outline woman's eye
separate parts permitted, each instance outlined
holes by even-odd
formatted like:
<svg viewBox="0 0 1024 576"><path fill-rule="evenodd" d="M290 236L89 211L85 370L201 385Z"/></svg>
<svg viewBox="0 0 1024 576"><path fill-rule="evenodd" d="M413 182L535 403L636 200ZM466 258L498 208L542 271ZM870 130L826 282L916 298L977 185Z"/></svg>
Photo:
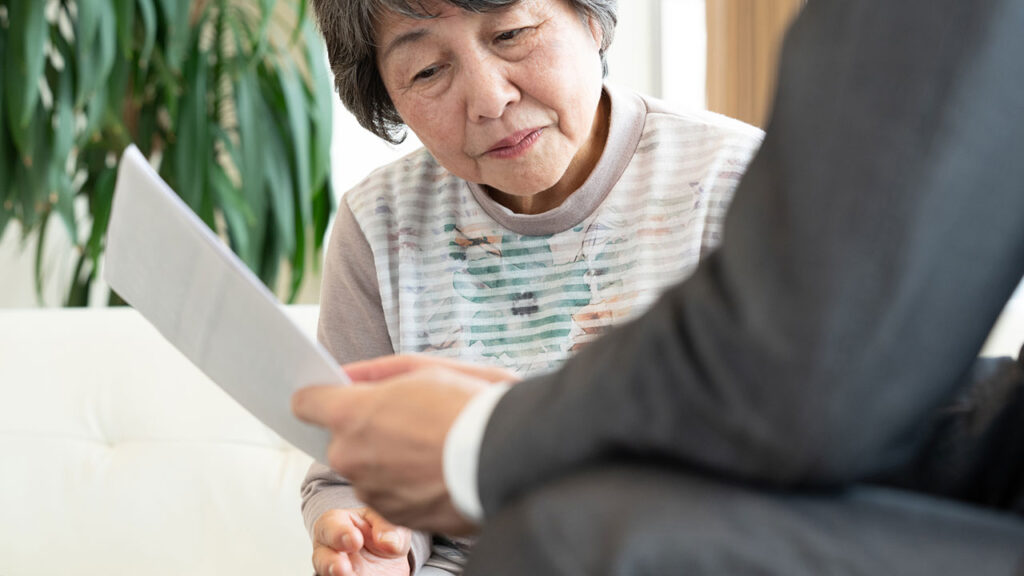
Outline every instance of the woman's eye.
<svg viewBox="0 0 1024 576"><path fill-rule="evenodd" d="M438 73L438 67L432 66L420 71L413 78L413 82L418 81L430 79Z"/></svg>
<svg viewBox="0 0 1024 576"><path fill-rule="evenodd" d="M495 40L498 42L506 42L514 39L522 33L526 28L519 28L504 32L496 36Z"/></svg>

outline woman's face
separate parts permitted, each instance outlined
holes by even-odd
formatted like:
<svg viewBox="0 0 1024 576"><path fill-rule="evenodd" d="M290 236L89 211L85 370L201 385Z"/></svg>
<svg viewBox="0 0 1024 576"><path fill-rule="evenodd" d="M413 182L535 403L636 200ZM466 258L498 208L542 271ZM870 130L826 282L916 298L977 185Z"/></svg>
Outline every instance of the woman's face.
<svg viewBox="0 0 1024 576"><path fill-rule="evenodd" d="M444 167L461 178L497 189L512 210L537 213L558 204L587 178L604 146L605 112L598 113L602 89L602 72L599 53L602 38L599 25L592 20L586 22L566 0L522 0L505 9L476 15L439 1L425 2L436 18L414 19L388 12L377 29L378 66L390 97L403 120Z"/></svg>

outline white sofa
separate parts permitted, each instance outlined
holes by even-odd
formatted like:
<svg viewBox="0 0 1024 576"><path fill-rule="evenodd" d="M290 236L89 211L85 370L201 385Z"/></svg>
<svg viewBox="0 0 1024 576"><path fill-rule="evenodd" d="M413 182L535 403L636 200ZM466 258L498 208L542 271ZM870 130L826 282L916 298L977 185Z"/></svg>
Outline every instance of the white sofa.
<svg viewBox="0 0 1024 576"><path fill-rule="evenodd" d="M301 520L299 488L311 459L282 441L201 374L134 311L126 309L0 311L0 576L82 575L221 576L240 574L251 576L312 574L311 547ZM289 313L312 334L315 328L316 308L290 308Z"/></svg>
<svg viewBox="0 0 1024 576"><path fill-rule="evenodd" d="M249 415L180 356L135 312L124 309L0 311L0 576L34 576L68 574L84 576L159 576L294 575L311 573L310 546L299 514L299 485L311 458L293 449ZM985 349L989 354L1015 354L1024 340L1024 298L1012 302ZM315 324L316 308L292 308L289 313L312 334Z"/></svg>

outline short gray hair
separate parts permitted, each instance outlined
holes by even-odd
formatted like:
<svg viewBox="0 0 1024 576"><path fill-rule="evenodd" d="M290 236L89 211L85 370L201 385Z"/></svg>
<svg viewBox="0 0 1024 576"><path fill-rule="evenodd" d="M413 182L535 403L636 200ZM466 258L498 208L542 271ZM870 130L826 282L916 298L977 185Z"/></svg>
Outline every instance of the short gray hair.
<svg viewBox="0 0 1024 576"><path fill-rule="evenodd" d="M311 0L320 29L325 39L330 63L335 77L335 86L341 100L348 110L353 113L362 126L388 142L399 143L405 139L404 124L388 94L376 64L375 25L386 10L414 18L424 19L434 17L424 5L424 0ZM603 70L607 75L607 63L605 52L612 40L617 22L617 0L566 0L583 16L595 18L604 33L600 54ZM522 0L442 0L451 5L470 12L484 13L515 4Z"/></svg>

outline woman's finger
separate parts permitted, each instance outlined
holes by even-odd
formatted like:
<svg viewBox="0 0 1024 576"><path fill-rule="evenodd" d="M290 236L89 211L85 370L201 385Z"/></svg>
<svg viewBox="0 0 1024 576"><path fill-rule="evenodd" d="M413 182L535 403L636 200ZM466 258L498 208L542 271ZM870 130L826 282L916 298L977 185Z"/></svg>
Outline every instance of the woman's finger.
<svg viewBox="0 0 1024 576"><path fill-rule="evenodd" d="M351 553L356 552L364 546L364 537L355 519L361 514L361 510L348 510L334 509L326 512L320 516L314 525L315 544L325 546L338 552Z"/></svg>
<svg viewBox="0 0 1024 576"><path fill-rule="evenodd" d="M313 556L313 566L318 576L349 576L355 573L347 554L339 552L323 545L318 545L314 547Z"/></svg>
<svg viewBox="0 0 1024 576"><path fill-rule="evenodd" d="M366 548L378 556L389 558L401 557L407 555L411 546L411 531L407 528L396 526L388 521L371 509L368 509L364 517L368 522L370 526L369 534L364 534Z"/></svg>

